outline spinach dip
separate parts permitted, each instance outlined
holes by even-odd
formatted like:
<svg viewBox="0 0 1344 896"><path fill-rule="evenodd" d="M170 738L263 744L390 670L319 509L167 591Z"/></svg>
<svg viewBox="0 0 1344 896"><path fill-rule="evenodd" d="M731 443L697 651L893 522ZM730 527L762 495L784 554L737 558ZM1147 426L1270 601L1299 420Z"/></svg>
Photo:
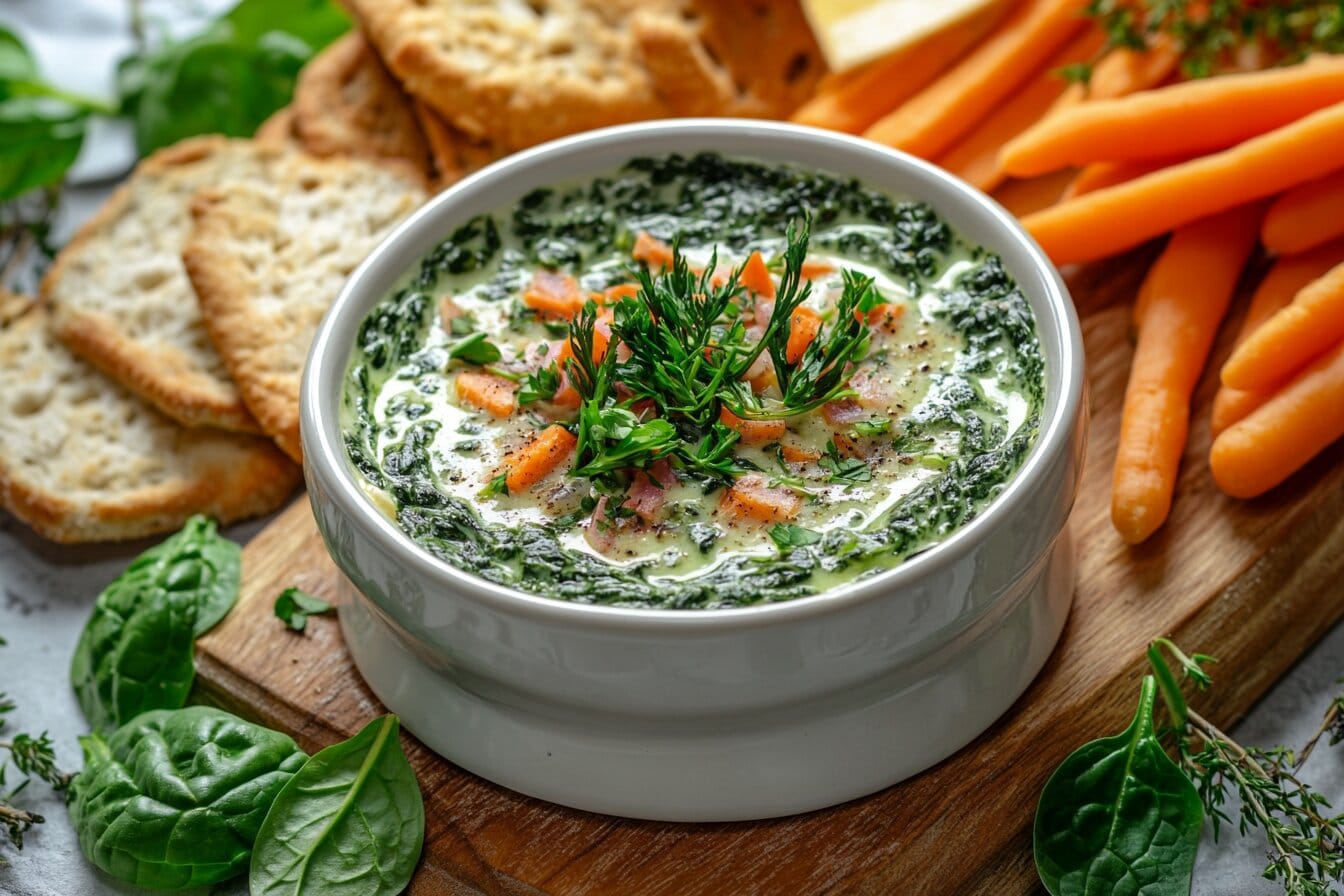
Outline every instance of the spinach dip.
<svg viewBox="0 0 1344 896"><path fill-rule="evenodd" d="M1032 310L997 256L964 242L927 204L903 200L847 178L799 167L705 154L636 159L610 175L533 191L512 206L465 222L411 270L362 322L345 381L341 416L347 451L369 498L425 551L499 585L575 602L654 608L719 608L802 597L886 570L953 533L983 509L1015 474L1038 434L1044 391L1043 363Z"/></svg>

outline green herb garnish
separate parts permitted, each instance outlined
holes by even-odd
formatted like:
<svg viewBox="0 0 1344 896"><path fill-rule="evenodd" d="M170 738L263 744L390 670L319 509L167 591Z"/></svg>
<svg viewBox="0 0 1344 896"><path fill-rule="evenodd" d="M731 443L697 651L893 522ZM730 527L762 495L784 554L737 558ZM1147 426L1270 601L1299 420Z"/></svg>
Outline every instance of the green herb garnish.
<svg viewBox="0 0 1344 896"><path fill-rule="evenodd" d="M794 547L815 544L821 540L821 534L815 531L795 524L785 523L780 523L772 526L768 534L782 552L787 552Z"/></svg>
<svg viewBox="0 0 1344 896"><path fill-rule="evenodd" d="M854 433L860 437L875 437L887 433L891 426L891 419L883 417L873 417L868 420L856 422L853 427Z"/></svg>
<svg viewBox="0 0 1344 896"><path fill-rule="evenodd" d="M834 439L827 441L826 452L817 463L830 474L829 480L833 482L842 482L854 484L872 481L872 472L865 461L859 458L844 457L840 454Z"/></svg>
<svg viewBox="0 0 1344 896"><path fill-rule="evenodd" d="M332 604L320 598L308 594L294 587L290 587L281 592L277 597L274 604L274 614L294 631L304 631L309 617L315 615L323 615L329 613L334 609Z"/></svg>
<svg viewBox="0 0 1344 896"><path fill-rule="evenodd" d="M448 361L459 360L478 365L491 364L501 359L502 353L499 347L488 339L488 334L477 332L454 343L448 350Z"/></svg>
<svg viewBox="0 0 1344 896"><path fill-rule="evenodd" d="M540 401L548 401L553 399L560 386L561 374L556 364L552 362L533 373L526 374L522 379L522 384L517 394L518 404L523 405Z"/></svg>

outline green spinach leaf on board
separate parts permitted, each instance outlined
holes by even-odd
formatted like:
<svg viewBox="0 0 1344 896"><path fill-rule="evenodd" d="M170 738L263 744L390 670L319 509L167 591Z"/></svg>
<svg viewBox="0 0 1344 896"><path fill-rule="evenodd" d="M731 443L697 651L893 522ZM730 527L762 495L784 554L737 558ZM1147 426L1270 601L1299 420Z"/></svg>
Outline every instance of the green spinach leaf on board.
<svg viewBox="0 0 1344 896"><path fill-rule="evenodd" d="M137 147L141 155L199 133L220 133L231 136L250 136L267 117L290 100L299 70L315 53L349 29L349 21L333 0L243 0L198 35L179 41L165 41L145 51L122 59L117 68L117 83L122 113L133 120Z"/></svg>
<svg viewBox="0 0 1344 896"><path fill-rule="evenodd" d="M76 648L69 674L85 715L94 731L109 732L145 710L183 707L194 677L193 652L194 639L210 629L229 611L238 597L241 563L239 546L218 535L214 522L199 516L191 518L181 531L137 557L124 572L101 592Z"/></svg>
<svg viewBox="0 0 1344 896"><path fill-rule="evenodd" d="M1125 733L1086 744L1068 757L1049 780L1040 799L1034 829L1035 862L1041 879L1052 896L1116 896L1141 893L1145 896L1189 896L1204 814L1201 798L1187 776L1165 753L1154 730L1155 680L1150 675L1144 679L1137 714Z"/></svg>
<svg viewBox="0 0 1344 896"><path fill-rule="evenodd" d="M195 706L175 711L160 710L141 714L106 740L95 734L81 739L86 767L72 782L69 812L83 853L93 864L120 880L155 889L180 889L211 884L237 875L246 868L257 833L275 797L307 758L288 736L247 722L215 708Z"/></svg>
<svg viewBox="0 0 1344 896"><path fill-rule="evenodd" d="M304 631L309 616L326 614L334 610L333 605L322 599L308 594L294 587L290 587L281 592L277 597L274 606L274 614L295 631Z"/></svg>
<svg viewBox="0 0 1344 896"><path fill-rule="evenodd" d="M45 81L34 57L18 35L0 26L0 135L0 202L14 199L35 188L59 183L75 160L82 144L87 119L91 113L109 114L114 110L104 104L67 92Z"/></svg>
<svg viewBox="0 0 1344 896"><path fill-rule="evenodd" d="M252 857L248 883L252 896L393 896L406 888L420 855L424 833L424 806L416 778L399 744L397 716L386 715L374 721L349 740L327 748L313 756L283 788L262 825Z"/></svg>

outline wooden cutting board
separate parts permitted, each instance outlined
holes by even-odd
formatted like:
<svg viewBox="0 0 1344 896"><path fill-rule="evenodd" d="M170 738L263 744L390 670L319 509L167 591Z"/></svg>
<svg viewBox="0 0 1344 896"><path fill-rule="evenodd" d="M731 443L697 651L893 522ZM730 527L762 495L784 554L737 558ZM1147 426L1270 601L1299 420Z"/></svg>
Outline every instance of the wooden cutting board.
<svg viewBox="0 0 1344 896"><path fill-rule="evenodd" d="M1137 550L1124 546L1109 524L1109 480L1130 353L1127 304L1147 259L1133 257L1074 273L1070 284L1084 317L1092 420L1085 476L1073 520L1081 567L1075 605L1060 644L1036 683L998 723L971 745L934 769L874 796L825 811L767 822L697 825L630 821L564 809L496 787L435 756L410 737L405 741L428 805L424 860L410 890L414 894L512 896L602 894L669 896L760 894L1016 894L1037 892L1028 835L1036 798L1051 770L1081 742L1121 730L1132 715L1144 646L1152 637L1170 633L1186 648L1220 655L1213 690L1196 704L1217 722L1230 724L1344 613L1344 450L1337 446L1272 495L1251 503L1229 500L1215 489L1207 471L1208 410L1216 382L1211 372L1200 389L1174 511L1166 529ZM270 611L275 594L289 585L331 597L338 574L322 546L304 497L245 547L243 595L236 610L197 646L200 697L292 734L309 751L347 737L383 710L354 669L333 618L314 619L305 635L288 632Z"/></svg>

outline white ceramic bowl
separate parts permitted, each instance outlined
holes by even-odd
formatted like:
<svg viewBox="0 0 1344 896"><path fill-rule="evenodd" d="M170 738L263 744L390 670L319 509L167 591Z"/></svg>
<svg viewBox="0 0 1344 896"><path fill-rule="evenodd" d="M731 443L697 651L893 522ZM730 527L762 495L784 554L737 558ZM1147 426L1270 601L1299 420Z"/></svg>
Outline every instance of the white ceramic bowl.
<svg viewBox="0 0 1344 896"><path fill-rule="evenodd" d="M733 120L686 120L617 127L554 142L500 162L437 196L393 233L351 277L319 329L308 360L302 392L302 437L311 504L331 555L353 584L340 618L354 660L374 691L431 748L476 774L524 793L585 810L659 820L714 821L763 818L816 809L872 793L931 766L971 741L1009 707L1036 675L1059 637L1073 592L1073 551L1066 525L1079 478L1085 427L1082 344L1073 305L1053 266L1012 218L989 198L929 164L859 139L797 126ZM790 602L721 610L675 611L580 605L510 590L463 573L417 547L363 496L343 444L337 416L344 375L359 322L404 273L466 218L506 206L536 186L611 171L633 157L705 150L827 169L930 203L967 239L999 253L1035 311L1046 365L1047 395L1040 439L1007 489L973 521L944 542L879 576Z"/></svg>

